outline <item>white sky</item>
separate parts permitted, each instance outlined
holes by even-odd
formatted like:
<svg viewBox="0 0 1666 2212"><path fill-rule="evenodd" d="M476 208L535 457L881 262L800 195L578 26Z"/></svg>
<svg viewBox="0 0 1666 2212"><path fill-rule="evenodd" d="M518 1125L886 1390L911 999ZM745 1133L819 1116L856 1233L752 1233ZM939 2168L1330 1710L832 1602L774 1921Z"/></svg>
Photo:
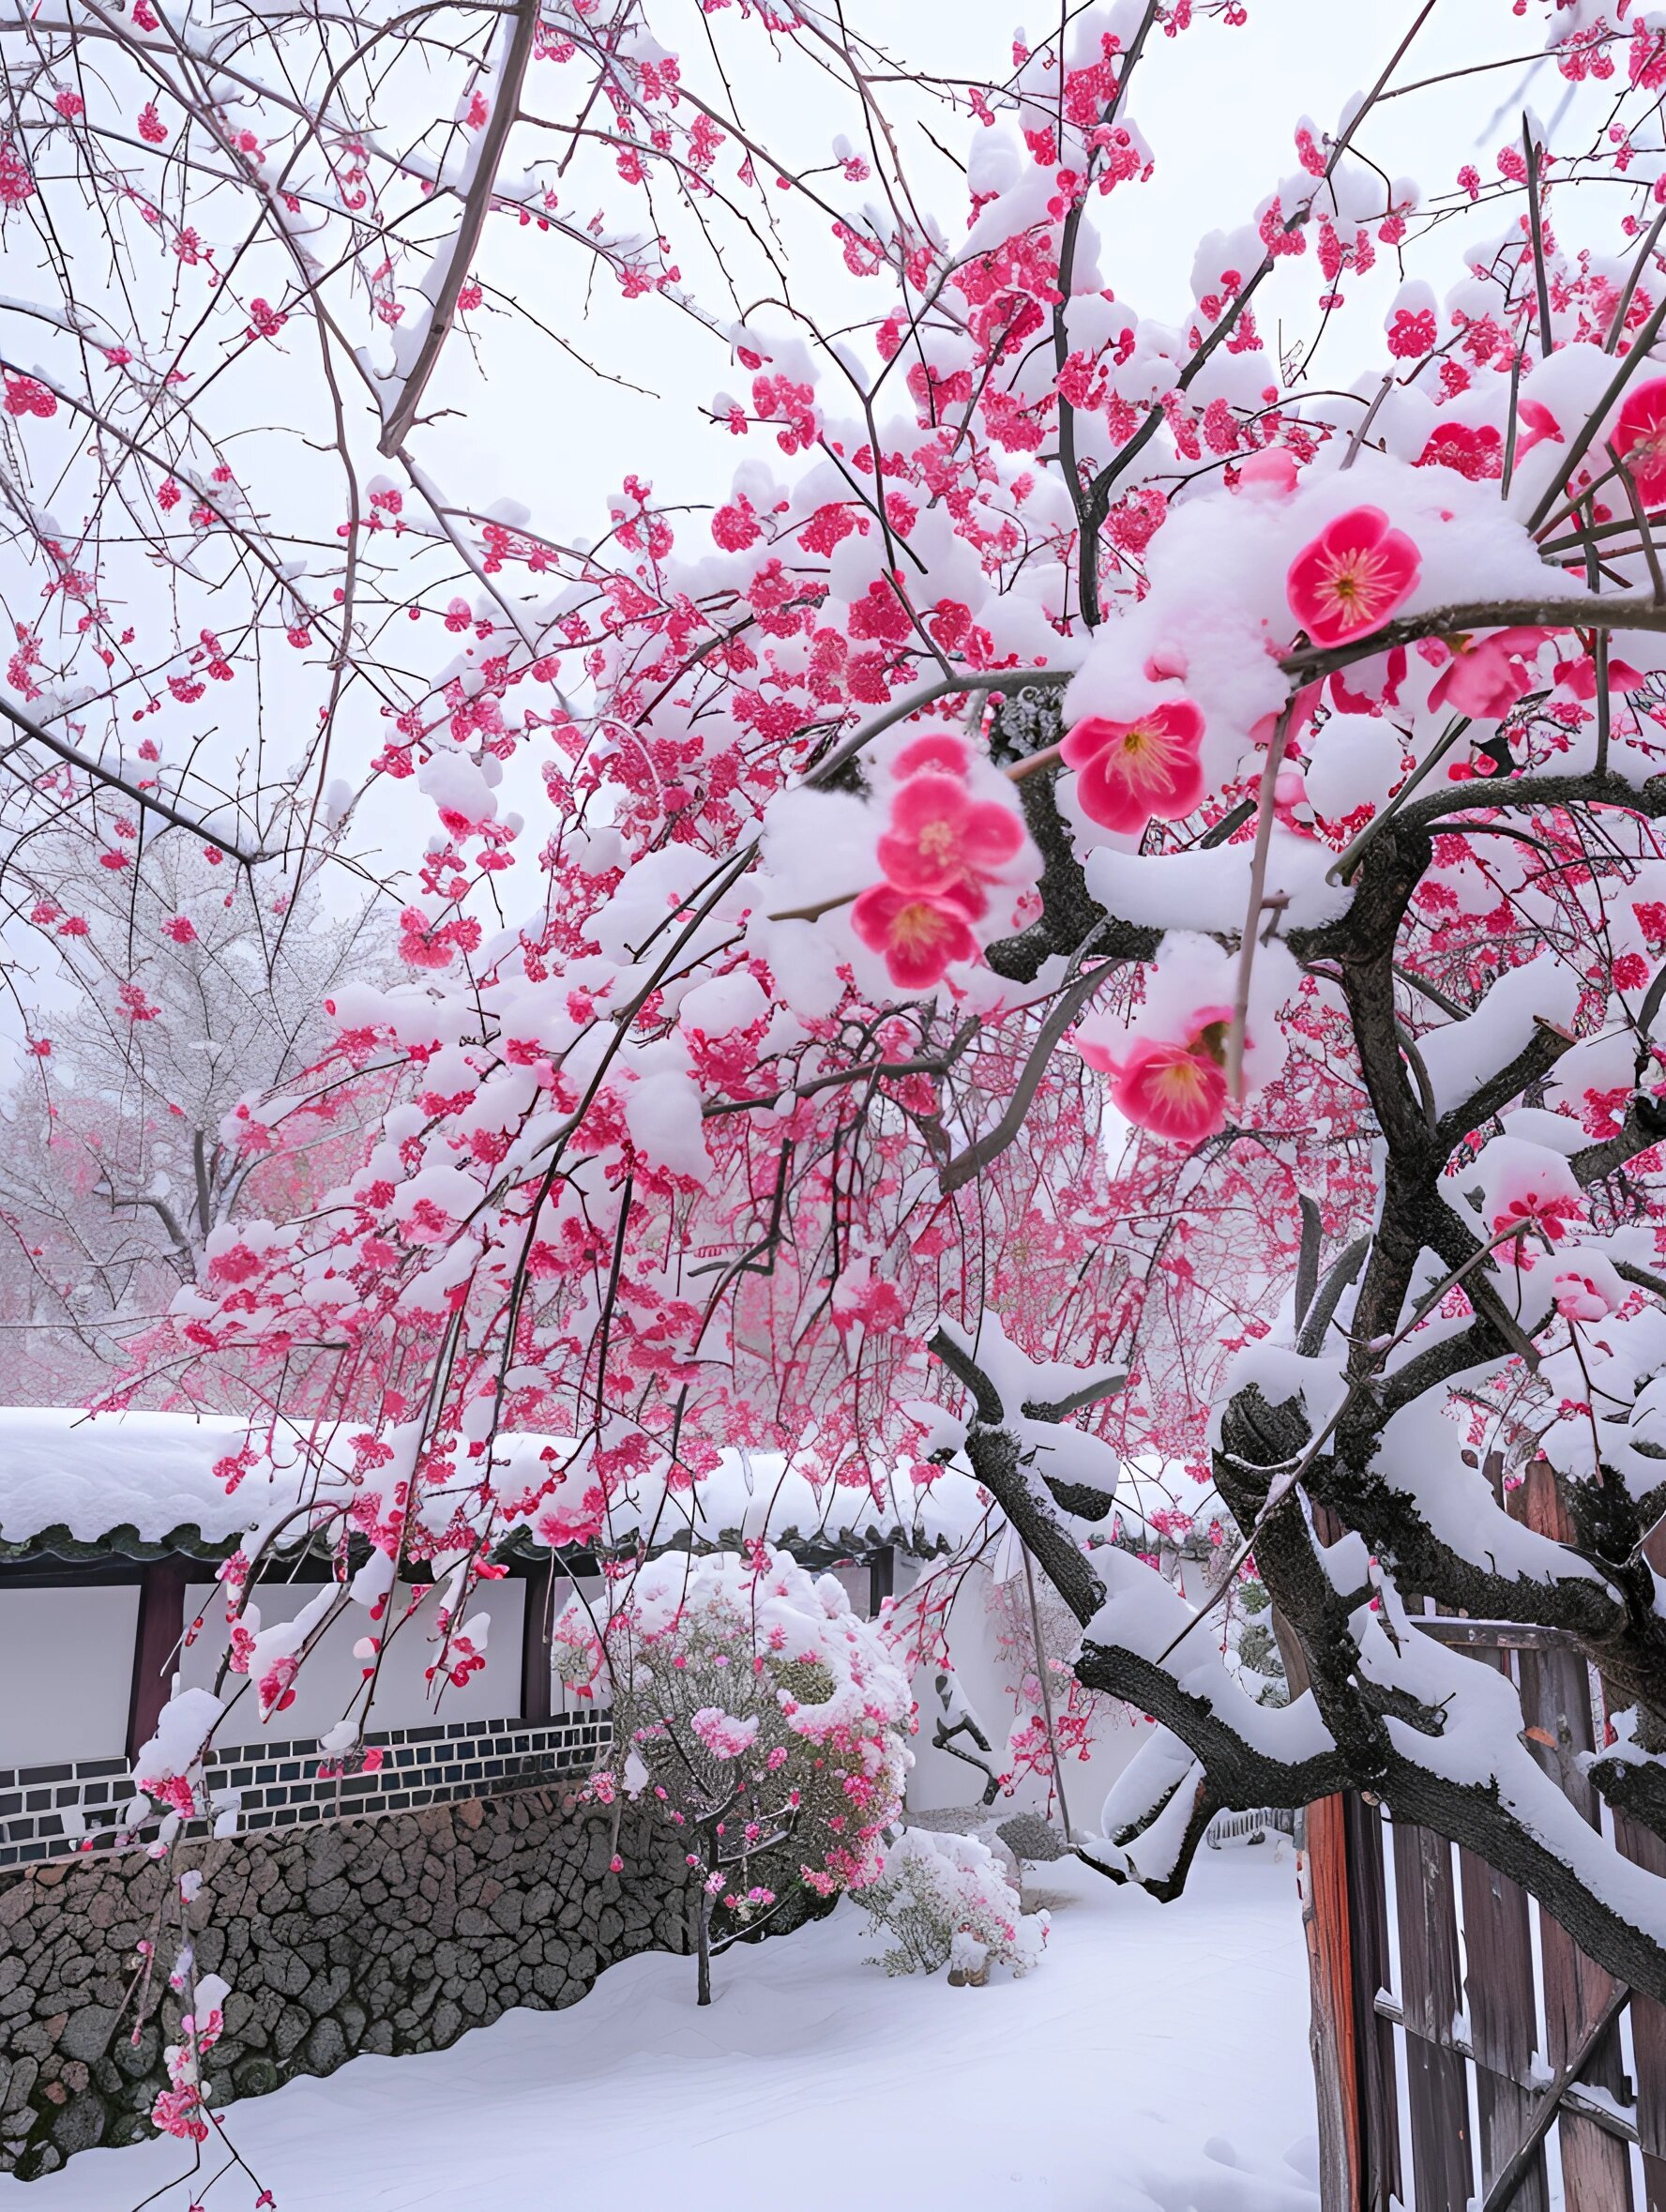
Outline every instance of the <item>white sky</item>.
<svg viewBox="0 0 1666 2212"><path fill-rule="evenodd" d="M479 353L452 341L427 407L454 410L421 429L413 444L447 495L478 511L506 497L532 509L536 528L564 541L603 531L607 497L631 470L653 480L659 498L717 504L736 461L775 447L767 433L739 443L697 412L719 388L745 389L725 341L662 299L623 300L611 275L585 290L581 257L569 245L500 216L491 220L474 270L637 390L600 381L524 324L478 314ZM1204 21L1174 41L1158 38L1142 65L1130 108L1156 158L1155 180L1095 202L1101 279L1138 311L1177 321L1189 306L1193 250L1207 231L1235 229L1295 163L1293 129L1302 115L1333 129L1348 98L1371 83L1418 12L1419 0L1250 0L1244 28ZM1389 102L1369 123L1359 145L1392 176L1415 175L1430 195L1448 190L1465 159L1491 177L1498 146L1516 140L1528 86L1549 114L1564 90L1554 72L1531 61L1542 30L1512 17L1508 0L1441 0L1395 83L1504 55L1521 64ZM714 17L743 118L797 163L828 161L836 134L857 135L855 114L798 61L780 62L757 27L728 12ZM332 538L341 501L339 477L301 433L293 368L264 347L245 356L217 395L231 421L259 429L247 447L256 475L309 509L325 499L319 538ZM887 42L900 62L960 76L1005 76L1019 0L848 0L848 16ZM884 311L885 286L846 278L823 218L779 192L769 197L805 301L830 324ZM887 94L916 196L954 238L964 221L963 182L919 129L924 118L957 156L968 142L969 123L893 90ZM1380 357L1382 318L1399 280L1388 258L1369 281L1349 280L1350 306L1327 338L1317 381L1345 383ZM355 826L409 852L428 828L407 785ZM1272 342L1282 298L1296 331L1311 326L1312 254L1282 271L1261 326ZM523 127L512 137L506 174L552 153L551 137ZM669 41L700 34L695 0L653 10ZM727 317L733 310L677 238L689 285ZM1455 274L1460 232L1443 231L1431 253L1436 286ZM564 209L584 220L595 187L576 173L563 183ZM524 105L535 114L556 96L538 66L529 77ZM423 662L439 642L428 625L395 642ZM829 199L856 211L869 189L823 179ZM760 256L735 259L743 300L765 277ZM732 181L738 152L732 142L719 156L718 175ZM0 1060L16 1016L0 1005ZM364 761L339 762L337 770L356 783ZM682 525L704 545L703 522ZM27 963L41 948L17 946Z"/></svg>
<svg viewBox="0 0 1666 2212"><path fill-rule="evenodd" d="M539 341L494 347L486 392L459 357L446 397L470 412L431 439L444 483L483 505L505 495L523 501L562 539L598 527L605 500L628 469L651 477L660 496L708 501L721 494L738 448L694 412L719 389L745 388L722 341L660 302L621 300L609 280L585 299L545 295L553 273L572 278L573 256L551 251L536 234L497 224L477 263L604 366L650 388L651 398L600 383ZM1206 232L1236 228L1295 163L1293 129L1302 114L1333 129L1349 96L1371 85L1418 11L1412 0L1250 0L1250 21L1241 30L1204 22L1173 42L1159 38L1143 62L1130 109L1157 156L1154 180L1093 205L1105 228L1100 259L1104 281L1141 312L1176 318L1189 308L1192 252ZM1401 83L1483 58L1520 53L1524 66L1407 97L1382 109L1361 142L1392 175L1415 175L1429 193L1450 189L1458 167L1472 157L1489 176L1498 146L1516 140L1535 34L1512 21L1507 0L1443 0L1395 79ZM965 74L1005 74L1022 0L860 0L848 14L886 37L901 58ZM851 118L766 59L765 40L730 39L727 51L755 57L737 83L743 111L762 115L773 140L820 158ZM807 295L872 311L881 285L846 285L820 220L801 231ZM962 221L962 188L914 125L901 138L924 201L956 236ZM1365 359L1397 280L1386 270L1363 292L1375 309L1354 344L1343 328L1330 358L1333 371ZM931 114L938 133L958 155L969 127ZM1532 83L1547 110L1563 87L1547 65ZM1479 151L1471 143L1502 102L1506 113ZM859 204L861 189L841 187L829 196Z"/></svg>

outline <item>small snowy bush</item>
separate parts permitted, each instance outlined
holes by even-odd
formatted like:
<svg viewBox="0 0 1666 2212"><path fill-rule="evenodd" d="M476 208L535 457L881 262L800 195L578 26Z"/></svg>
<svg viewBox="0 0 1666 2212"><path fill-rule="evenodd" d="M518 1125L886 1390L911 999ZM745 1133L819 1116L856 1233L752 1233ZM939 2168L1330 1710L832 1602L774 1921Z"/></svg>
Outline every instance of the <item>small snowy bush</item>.
<svg viewBox="0 0 1666 2212"><path fill-rule="evenodd" d="M982 1982L992 1964L1005 1964L1020 1976L1040 1962L1050 1922L1045 1913L1023 1917L1020 1900L992 1851L971 1837L904 1829L887 1850L882 1874L860 1892L875 1932L883 1929L894 1942L878 1959L888 1974L933 1973L946 1965L967 1980Z"/></svg>
<svg viewBox="0 0 1666 2212"><path fill-rule="evenodd" d="M583 1659L591 1676L611 1676L614 1741L591 1786L605 1803L622 1794L654 1803L680 1835L704 1897L698 1930L702 2002L706 2001L711 1914L719 1907L731 1927L755 1926L809 1892L825 1900L874 1878L883 1864L883 1833L900 1819L914 1712L909 1684L874 1626L855 1615L836 1577L813 1577L790 1559L756 1546L746 1554L665 1555L643 1568L619 1599L599 1641L576 1603L558 1625L557 1643L569 1671Z"/></svg>

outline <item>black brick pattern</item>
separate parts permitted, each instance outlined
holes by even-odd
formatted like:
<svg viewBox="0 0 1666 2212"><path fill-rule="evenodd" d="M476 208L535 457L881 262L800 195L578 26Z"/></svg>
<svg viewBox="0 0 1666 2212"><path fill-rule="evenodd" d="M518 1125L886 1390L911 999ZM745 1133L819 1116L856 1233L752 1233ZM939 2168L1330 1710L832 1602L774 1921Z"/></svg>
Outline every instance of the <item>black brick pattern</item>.
<svg viewBox="0 0 1666 2212"><path fill-rule="evenodd" d="M375 1817L483 1795L590 1770L610 1733L606 1714L577 1714L540 1722L508 1720L445 1723L369 1733L365 1742L383 1749L384 1763L376 1772L321 1779L317 1769L326 1758L316 1739L270 1741L215 1751L205 1769L211 1792L237 1791L239 1832L285 1827L344 1816ZM134 1798L135 1785L124 1759L103 1759L36 1768L0 1769L0 1869L112 1850L116 1841L120 1811ZM159 1825L154 1817L128 1838L136 1848L154 1841ZM186 1837L205 1835L208 1824L193 1821L181 1831Z"/></svg>

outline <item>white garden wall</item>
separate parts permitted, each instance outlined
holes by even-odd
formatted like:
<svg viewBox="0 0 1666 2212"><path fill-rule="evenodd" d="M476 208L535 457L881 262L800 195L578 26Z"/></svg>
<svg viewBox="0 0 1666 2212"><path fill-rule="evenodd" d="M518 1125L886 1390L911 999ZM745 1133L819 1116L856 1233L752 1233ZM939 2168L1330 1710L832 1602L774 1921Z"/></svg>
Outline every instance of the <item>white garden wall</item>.
<svg viewBox="0 0 1666 2212"><path fill-rule="evenodd" d="M0 1587L0 1770L121 1756L124 1750L133 1676L133 1656L139 1598L137 1585L87 1585L77 1587Z"/></svg>
<svg viewBox="0 0 1666 2212"><path fill-rule="evenodd" d="M961 1577L947 1629L950 1653L963 1693L994 1746L994 1765L1004 1767L1007 1735L1014 1719L1010 1667L999 1649L994 1579L988 1566L978 1565ZM920 1732L915 1740L916 1763L906 1794L909 1811L919 1815L977 1801L983 1780L976 1768L933 1747L931 1739L939 1706L930 1669L919 1673L913 1689L920 1712ZM1105 1719L1092 1757L1083 1764L1069 1759L1065 1769L1065 1787L1073 1826L1094 1831L1105 1795L1143 1739L1149 1723L1119 1707ZM1019 1784L1012 1796L999 1798L995 1811L1003 1812L1043 1804L1044 1788L1032 1778ZM899 1575L899 1589L918 1577Z"/></svg>
<svg viewBox="0 0 1666 2212"><path fill-rule="evenodd" d="M387 1648L369 1724L376 1729L415 1727L430 1721L467 1721L516 1714L521 1710L523 1634L527 1583L517 1578L492 1583L476 1604L492 1616L485 1665L461 1688L447 1685L437 1704L423 1672L437 1656L429 1633L437 1594L428 1586L423 1608L393 1637ZM295 1681L294 1703L262 1725L249 1690L218 1732L222 1742L242 1744L321 1735L341 1719L362 1676L363 1662L353 1656L353 1644L365 1630L364 1610L354 1606L348 1617L332 1624L304 1663ZM188 1584L186 1604L192 1618L201 1610L206 1614L203 1634L181 1657L183 1687L211 1687L226 1641L223 1589L206 1581ZM270 1626L294 1615L317 1594L319 1583L265 1585L259 1597L263 1622ZM411 1593L401 1584L389 1609L389 1619L399 1617Z"/></svg>

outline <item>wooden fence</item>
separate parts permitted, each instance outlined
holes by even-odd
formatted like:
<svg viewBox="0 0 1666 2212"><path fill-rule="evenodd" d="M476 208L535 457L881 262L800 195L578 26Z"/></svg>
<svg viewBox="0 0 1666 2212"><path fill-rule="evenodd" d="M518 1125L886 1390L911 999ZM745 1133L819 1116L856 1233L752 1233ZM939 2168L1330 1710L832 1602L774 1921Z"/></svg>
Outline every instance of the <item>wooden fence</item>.
<svg viewBox="0 0 1666 2212"><path fill-rule="evenodd" d="M1666 2008L1613 1981L1519 1886L1470 1854L1355 1796L1310 1807L1303 1854L1304 1902L1313 1991L1313 2053L1320 2096L1324 2212L1666 2212ZM1575 1762L1599 1741L1604 1721L1600 1681L1560 1633L1457 1616L1426 1615L1420 1628L1510 1675L1520 1690L1526 1741L1590 1823L1607 1825L1622 1851L1656 1871L1666 1871L1666 1845L1601 1809ZM1559 1541L1569 1536L1551 1469L1538 1464L1505 1500L1510 1510Z"/></svg>

